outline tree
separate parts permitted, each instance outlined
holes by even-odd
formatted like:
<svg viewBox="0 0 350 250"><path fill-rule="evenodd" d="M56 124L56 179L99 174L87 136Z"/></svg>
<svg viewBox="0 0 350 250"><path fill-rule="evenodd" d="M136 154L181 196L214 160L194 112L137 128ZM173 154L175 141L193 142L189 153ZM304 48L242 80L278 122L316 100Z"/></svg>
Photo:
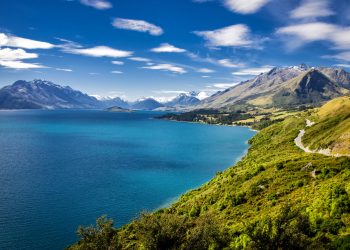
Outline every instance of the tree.
<svg viewBox="0 0 350 250"><path fill-rule="evenodd" d="M107 250L118 249L117 239L116 235L116 231L113 227L113 220L109 219L105 216L100 216L96 221L96 226L92 226L84 227L80 226L77 231L77 235L80 237L78 244L73 247L73 249L96 250Z"/></svg>

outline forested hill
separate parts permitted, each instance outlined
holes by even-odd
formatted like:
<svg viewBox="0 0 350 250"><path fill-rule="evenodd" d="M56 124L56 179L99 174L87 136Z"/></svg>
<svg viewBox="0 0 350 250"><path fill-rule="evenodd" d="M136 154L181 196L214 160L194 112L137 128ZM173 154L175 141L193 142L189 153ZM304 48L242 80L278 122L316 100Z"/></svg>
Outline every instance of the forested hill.
<svg viewBox="0 0 350 250"><path fill-rule="evenodd" d="M162 209L150 214L143 214L136 220L120 229L114 229L110 220L99 218L97 227L79 228L80 241L71 247L71 249L350 249L350 158L345 156L341 157L329 156L313 153L306 153L296 146L294 140L298 135L300 130L305 129L304 143L313 147L334 147L337 141L349 136L349 108L343 108L350 104L350 97L342 97L316 110L306 111L291 116L262 130L250 140L250 148L248 154L234 166L217 175L208 183L197 189L184 194L178 201L169 208ZM324 143L317 145L308 137L309 133L314 138L323 138ZM306 128L306 119L316 122L312 127ZM342 153L350 153L350 148L342 147ZM327 141L330 131L333 139ZM328 111L327 118L321 116Z"/></svg>

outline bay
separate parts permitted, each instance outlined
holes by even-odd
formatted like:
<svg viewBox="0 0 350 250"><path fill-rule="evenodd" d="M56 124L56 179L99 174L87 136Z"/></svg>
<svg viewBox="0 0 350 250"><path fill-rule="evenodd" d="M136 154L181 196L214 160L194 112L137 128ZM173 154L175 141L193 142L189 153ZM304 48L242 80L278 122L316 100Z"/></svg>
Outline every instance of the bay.
<svg viewBox="0 0 350 250"><path fill-rule="evenodd" d="M186 191L198 187L212 178L217 171L221 171L230 166L245 153L248 147L247 140L256 133L244 127L215 126L200 124L175 122L153 119L161 113L151 112L113 113L95 110L61 110L51 111L36 110L32 111L0 111L0 249L62 249L76 240L75 232L78 226L93 224L96 218L104 213L115 220L115 226L121 226L134 218L142 211L150 211L170 204Z"/></svg>

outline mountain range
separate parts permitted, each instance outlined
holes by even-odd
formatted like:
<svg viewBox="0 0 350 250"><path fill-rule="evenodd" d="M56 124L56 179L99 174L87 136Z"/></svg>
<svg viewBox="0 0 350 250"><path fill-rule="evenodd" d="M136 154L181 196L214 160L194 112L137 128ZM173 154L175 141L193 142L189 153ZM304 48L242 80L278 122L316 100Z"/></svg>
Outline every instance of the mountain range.
<svg viewBox="0 0 350 250"><path fill-rule="evenodd" d="M72 89L71 87L58 85L49 81L41 80L28 81L20 80L11 85L3 87L0 91L0 109L103 109L111 107L118 107L126 109L145 110L153 110L161 108L167 109L174 107L187 107L199 103L199 99L194 96L196 92L192 92L188 94L182 94L168 102L161 103L152 98L145 98L137 100L133 102L127 102L119 97L113 98L104 98L98 99L95 97L85 94L80 91Z"/></svg>
<svg viewBox="0 0 350 250"><path fill-rule="evenodd" d="M94 108L101 107L101 103L95 98L69 87L63 87L48 81L36 80L30 82L19 80L13 84L5 87L0 90L0 109L52 109L61 108L65 109L70 108Z"/></svg>
<svg viewBox="0 0 350 250"><path fill-rule="evenodd" d="M311 67L304 64L298 66L284 67L276 67L265 73L261 74L250 80L244 81L234 86L223 91L218 92L207 98L200 100L197 92L182 93L178 96L167 102L160 102L152 98L146 98L140 99L134 102L127 102L119 97L98 99L92 96L83 93L68 86L64 87L53 83L49 81L39 80L27 81L21 80L17 81L11 85L3 87L0 91L0 109L103 109L111 107L118 107L127 109L144 110L175 110L216 109L240 107L240 106L265 107L288 107L302 105L310 105L317 106L335 97L341 96L350 93L350 74L341 68Z"/></svg>
<svg viewBox="0 0 350 250"><path fill-rule="evenodd" d="M349 93L350 87L350 74L342 69L338 68L327 68L323 67L317 68L311 67L304 65L298 66L274 68L268 72L262 74L250 80L242 82L224 91L216 93L212 96L201 101L195 108L205 108L216 109L225 108L242 105L246 105L262 107L283 107L307 104L318 105L335 97Z"/></svg>

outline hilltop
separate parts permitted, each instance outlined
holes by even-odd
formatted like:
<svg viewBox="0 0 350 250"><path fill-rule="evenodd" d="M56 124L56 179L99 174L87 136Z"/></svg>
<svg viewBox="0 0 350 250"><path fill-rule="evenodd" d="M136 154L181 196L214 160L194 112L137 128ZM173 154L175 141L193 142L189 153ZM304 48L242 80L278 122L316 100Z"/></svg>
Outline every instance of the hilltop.
<svg viewBox="0 0 350 250"><path fill-rule="evenodd" d="M328 146L337 145L348 135L348 129L343 129L344 123L348 124L350 99L344 97L333 100L319 109L300 112L284 118L284 120L267 127L261 131L249 141L250 147L247 155L234 166L217 175L209 182L200 187L185 194L169 208L164 208L149 214L144 214L129 224L119 229L114 229L112 221L102 217L97 222L97 227L79 228L81 240L70 249L108 249L250 249L347 249L350 245L350 157L334 157L304 152L295 145L294 141L300 130L306 127L306 119L314 120L316 124L306 129L305 143L312 146L311 138L324 138ZM342 147L343 153L350 153L349 148ZM328 141L330 128L332 132L332 140ZM327 124L329 129L323 129Z"/></svg>

